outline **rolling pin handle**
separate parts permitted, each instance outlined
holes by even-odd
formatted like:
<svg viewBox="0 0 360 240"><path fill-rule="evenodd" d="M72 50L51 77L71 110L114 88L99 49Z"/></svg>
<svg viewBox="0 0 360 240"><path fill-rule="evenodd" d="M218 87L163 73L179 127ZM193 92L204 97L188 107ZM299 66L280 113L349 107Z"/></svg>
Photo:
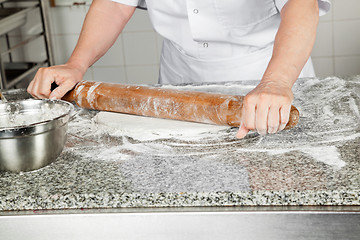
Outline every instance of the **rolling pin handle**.
<svg viewBox="0 0 360 240"><path fill-rule="evenodd" d="M76 102L75 98L76 98L75 94L76 94L75 90L77 86L76 84L75 87L66 93L62 98L62 100L72 103Z"/></svg>
<svg viewBox="0 0 360 240"><path fill-rule="evenodd" d="M294 106L292 104L290 111L289 121L285 128L286 130L290 129L294 127L298 124L300 118L298 109Z"/></svg>

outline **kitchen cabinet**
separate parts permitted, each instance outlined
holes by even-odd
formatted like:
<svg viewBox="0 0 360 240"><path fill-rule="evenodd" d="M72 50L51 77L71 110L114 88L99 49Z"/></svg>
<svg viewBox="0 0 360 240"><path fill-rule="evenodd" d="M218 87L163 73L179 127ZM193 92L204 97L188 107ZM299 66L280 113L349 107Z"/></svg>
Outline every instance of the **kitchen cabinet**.
<svg viewBox="0 0 360 240"><path fill-rule="evenodd" d="M49 29L49 24L47 15L49 2L46 0L0 0L0 36L4 36L6 46L1 48L0 59L0 89L9 89L14 88L19 84L28 79L29 75L35 73L40 67L52 65L53 63L53 57L51 49L51 43ZM36 9L39 9L41 25L41 32L22 37L21 41L15 44L12 44L8 33L19 28L25 24L27 20L27 16L29 12ZM40 38L44 40L44 50L46 53L46 58L40 61L32 61L28 62L22 61L15 61L13 57L13 53L23 47Z"/></svg>

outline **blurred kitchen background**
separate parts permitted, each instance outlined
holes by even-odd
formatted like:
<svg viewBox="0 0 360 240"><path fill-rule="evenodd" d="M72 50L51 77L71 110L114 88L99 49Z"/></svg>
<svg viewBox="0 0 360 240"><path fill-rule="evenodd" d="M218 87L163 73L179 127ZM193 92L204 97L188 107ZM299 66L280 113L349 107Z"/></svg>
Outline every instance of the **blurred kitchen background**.
<svg viewBox="0 0 360 240"><path fill-rule="evenodd" d="M107 54L89 69L84 79L105 82L139 84L157 84L159 64L159 59L162 43L161 37L153 30L146 11L137 9L134 15L117 41ZM316 43L312 55L316 72L319 77L332 76L348 76L360 74L360 0L332 0L332 8L331 12L320 18ZM55 7L45 6L49 26L47 30L54 64L64 64L69 57L77 41L85 15L92 0L49 0ZM0 47L3 62L42 62L48 58L43 37L31 40L19 48L15 45L43 31L40 12L41 8L34 8L26 13L27 17L25 23L0 37ZM25 80L18 83L14 87L25 87L33 76L33 72ZM27 0L23 3L17 3L16 6L31 6L31 1ZM6 51L16 46L10 56ZM8 6L6 0L0 0L4 6Z"/></svg>

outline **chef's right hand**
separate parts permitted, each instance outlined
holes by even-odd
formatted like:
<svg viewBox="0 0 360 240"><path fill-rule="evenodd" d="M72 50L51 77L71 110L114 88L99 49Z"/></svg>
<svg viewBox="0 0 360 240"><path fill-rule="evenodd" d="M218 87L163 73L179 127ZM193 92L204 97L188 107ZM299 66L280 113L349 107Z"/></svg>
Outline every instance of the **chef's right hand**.
<svg viewBox="0 0 360 240"><path fill-rule="evenodd" d="M27 90L33 97L40 99L48 98L51 99L60 99L80 81L81 81L85 73L78 68L72 65L69 64L59 65L39 69L34 78L30 83ZM51 92L51 87L52 83L56 83L57 87Z"/></svg>

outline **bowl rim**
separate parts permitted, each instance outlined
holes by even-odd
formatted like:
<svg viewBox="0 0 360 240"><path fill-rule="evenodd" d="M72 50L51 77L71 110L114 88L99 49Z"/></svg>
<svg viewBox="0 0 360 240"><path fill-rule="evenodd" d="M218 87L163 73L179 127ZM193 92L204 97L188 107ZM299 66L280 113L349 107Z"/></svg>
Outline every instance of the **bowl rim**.
<svg viewBox="0 0 360 240"><path fill-rule="evenodd" d="M57 102L68 106L69 108L66 112L54 118L34 123L26 125L22 125L10 127L0 127L0 134L1 132L10 131L20 131L21 129L28 128L32 128L47 124L51 122L53 122L62 118L66 116L71 116L74 111L74 107L73 104L63 100L53 99L33 99L29 98L31 99L16 100L10 101L6 103L2 102L0 105L5 105L9 103L20 102L28 102L32 101L43 102L50 102L52 103Z"/></svg>

